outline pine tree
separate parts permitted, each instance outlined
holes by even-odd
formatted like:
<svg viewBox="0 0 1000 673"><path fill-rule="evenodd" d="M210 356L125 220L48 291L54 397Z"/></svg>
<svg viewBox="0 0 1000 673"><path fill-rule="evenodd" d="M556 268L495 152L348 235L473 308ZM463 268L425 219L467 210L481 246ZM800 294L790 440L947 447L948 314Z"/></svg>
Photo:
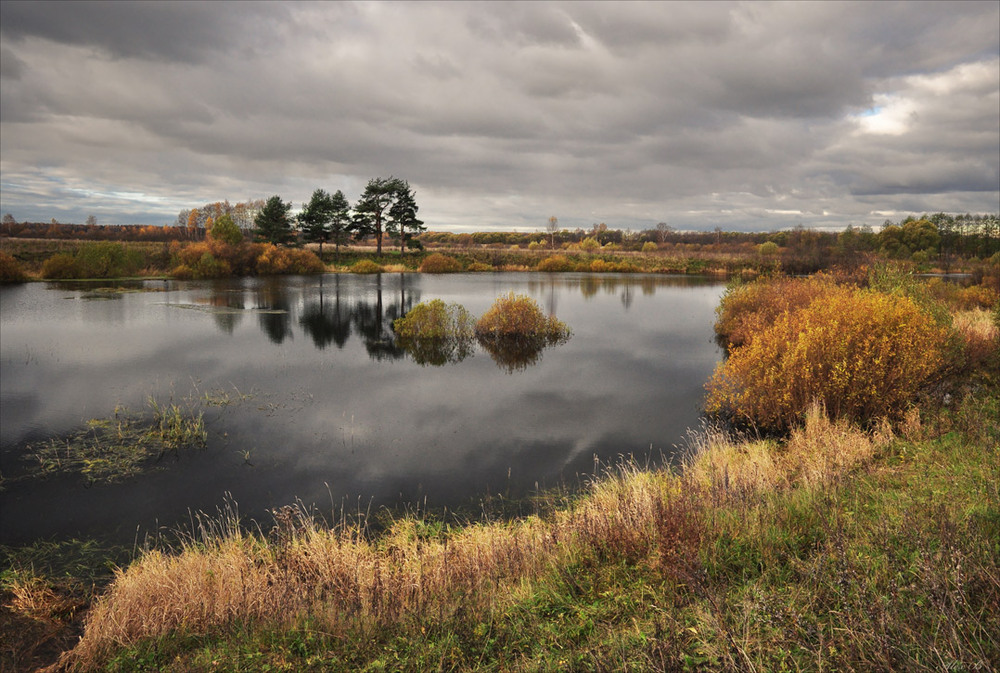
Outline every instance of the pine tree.
<svg viewBox="0 0 1000 673"><path fill-rule="evenodd" d="M289 215L292 206L291 202L285 205L280 196L275 195L269 198L262 209L254 219L255 231L255 238L260 241L270 242L279 245L285 245L291 243L294 237L294 233Z"/></svg>

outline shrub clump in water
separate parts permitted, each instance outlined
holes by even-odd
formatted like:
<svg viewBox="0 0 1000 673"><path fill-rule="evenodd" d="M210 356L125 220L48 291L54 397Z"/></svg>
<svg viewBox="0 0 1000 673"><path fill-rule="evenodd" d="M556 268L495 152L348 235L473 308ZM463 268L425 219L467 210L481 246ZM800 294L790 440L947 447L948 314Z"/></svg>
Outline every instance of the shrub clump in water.
<svg viewBox="0 0 1000 673"><path fill-rule="evenodd" d="M554 344L567 339L570 335L570 331L566 325L553 316L546 316L534 300L524 295L516 295L512 292L498 297L493 305L475 324L475 334L481 340L493 340L509 338L535 339Z"/></svg>
<svg viewBox="0 0 1000 673"><path fill-rule="evenodd" d="M398 337L400 345L409 352L416 362L422 365L440 365L459 362L472 354L473 319L466 309L457 303L446 304L440 298L431 301L418 304L403 317L394 321L393 327Z"/></svg>
<svg viewBox="0 0 1000 673"><path fill-rule="evenodd" d="M456 303L446 304L443 300L435 299L428 302L422 302L411 309L405 316L394 321L393 326L395 332L400 338L423 339L465 338L472 337L472 317L464 307Z"/></svg>

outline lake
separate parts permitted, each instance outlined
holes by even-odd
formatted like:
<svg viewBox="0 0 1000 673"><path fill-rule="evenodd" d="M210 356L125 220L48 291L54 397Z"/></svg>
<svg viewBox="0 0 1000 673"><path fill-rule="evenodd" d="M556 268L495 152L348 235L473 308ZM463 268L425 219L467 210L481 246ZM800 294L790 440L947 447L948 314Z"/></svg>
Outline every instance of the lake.
<svg viewBox="0 0 1000 673"><path fill-rule="evenodd" d="M540 489L577 484L595 468L629 454L643 462L669 460L699 421L704 384L722 355L713 338L714 312L725 286L710 279L648 275L488 273L447 275L381 274L90 284L38 283L0 287L0 544L19 544L42 538L81 536L124 542L189 522L191 511L213 512L231 498L243 516L269 526L268 510L301 501L323 513L390 506L466 507L490 493L519 498ZM116 483L90 483L81 474L36 475L29 456L36 447L86 430L88 421L146 412L148 398L203 414L208 435L206 448L165 453L140 474ZM572 328L570 340L529 354L489 353L477 344L465 358L416 356L395 342L390 323L418 302L436 299L459 303L477 317L509 290L529 296Z"/></svg>

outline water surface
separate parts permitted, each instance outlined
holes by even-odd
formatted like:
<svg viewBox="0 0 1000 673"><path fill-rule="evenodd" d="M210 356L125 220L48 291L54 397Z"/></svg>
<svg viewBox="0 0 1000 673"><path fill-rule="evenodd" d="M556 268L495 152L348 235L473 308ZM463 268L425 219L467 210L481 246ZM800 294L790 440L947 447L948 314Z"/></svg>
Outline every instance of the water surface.
<svg viewBox="0 0 1000 673"><path fill-rule="evenodd" d="M374 507L418 502L434 508L467 505L488 492L521 496L540 488L576 483L599 460L612 463L620 454L655 460L672 455L689 427L697 426L704 383L722 354L713 341L712 322L723 285L702 279L645 275L535 274L385 275L335 275L194 282L145 281L125 293L98 291L99 285L40 283L0 288L0 463L5 483L0 495L0 541L9 545L40 538L86 535L124 540L189 520L190 511L215 511L230 493L243 515L267 522L267 510L300 500L328 512L345 502ZM29 479L25 455L32 443L78 431L90 419L112 417L117 406L142 411L149 396L204 412L209 434L206 449L165 455L150 471L121 483L88 485L78 474ZM394 341L390 322L418 302L437 298L460 303L477 316L486 311L498 295L511 291L528 294L572 328L570 341L546 349L530 364L499 361L480 348L464 360L440 366L421 365ZM215 407L204 402L205 396L230 403Z"/></svg>

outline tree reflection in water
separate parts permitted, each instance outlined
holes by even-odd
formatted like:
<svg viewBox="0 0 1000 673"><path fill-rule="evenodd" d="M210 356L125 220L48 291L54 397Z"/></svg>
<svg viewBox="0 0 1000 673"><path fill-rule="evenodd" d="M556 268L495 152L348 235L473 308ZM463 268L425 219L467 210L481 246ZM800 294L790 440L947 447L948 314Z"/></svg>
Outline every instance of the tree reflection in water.
<svg viewBox="0 0 1000 673"><path fill-rule="evenodd" d="M522 371L539 361L545 348L563 343L566 339L511 337L484 338L465 335L448 338L400 338L393 330L393 322L410 311L420 298L406 274L400 273L393 289L386 288L388 274L377 274L373 293L369 297L359 298L341 289L341 278L334 274L332 285L327 277L320 277L318 295L313 295L296 310L296 302L290 299L288 278L264 278L254 289L250 301L242 288L234 289L230 282L213 285L209 300L216 325L224 333L232 335L248 312L257 313L259 328L273 344L280 344L293 338L296 323L318 349L323 350L332 344L342 350L354 334L361 339L370 358L380 361L399 360L408 356L421 366L440 366L457 364L474 355L478 344L502 370L511 373Z"/></svg>
<svg viewBox="0 0 1000 673"><path fill-rule="evenodd" d="M498 367L511 374L517 371L522 371L537 363L541 357L542 352L546 347L558 345L568 341L569 336L559 338L508 336L492 338L486 338L481 336L476 339L480 345L491 357Z"/></svg>
<svg viewBox="0 0 1000 673"><path fill-rule="evenodd" d="M299 319L299 324L302 328L312 339L317 348L321 350L333 342L339 348L343 348L351 334L351 325L353 318L353 313L349 307L342 303L340 288L340 275L335 275L334 298L332 304L325 300L323 277L320 278L319 302L311 302L303 307L302 313Z"/></svg>

